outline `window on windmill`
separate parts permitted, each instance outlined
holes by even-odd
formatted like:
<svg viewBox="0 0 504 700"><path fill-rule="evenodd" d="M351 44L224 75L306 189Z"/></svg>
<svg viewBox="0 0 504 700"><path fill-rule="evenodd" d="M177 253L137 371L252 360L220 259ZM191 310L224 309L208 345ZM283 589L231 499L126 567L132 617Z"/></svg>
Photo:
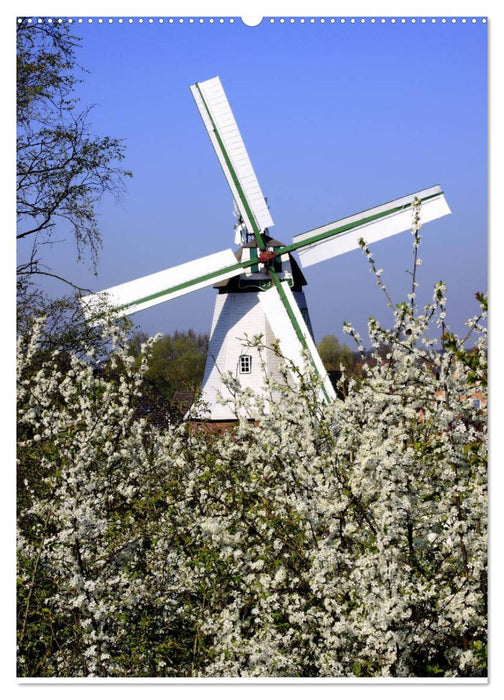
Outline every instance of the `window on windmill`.
<svg viewBox="0 0 504 700"><path fill-rule="evenodd" d="M250 355L241 355L239 358L239 372L242 374L251 374L252 358Z"/></svg>

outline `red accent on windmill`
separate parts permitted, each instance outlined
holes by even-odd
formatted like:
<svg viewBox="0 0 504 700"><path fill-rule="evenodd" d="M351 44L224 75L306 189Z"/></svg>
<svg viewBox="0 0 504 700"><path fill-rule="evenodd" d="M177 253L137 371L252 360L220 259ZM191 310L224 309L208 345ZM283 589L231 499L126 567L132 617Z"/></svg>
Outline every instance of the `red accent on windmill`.
<svg viewBox="0 0 504 700"><path fill-rule="evenodd" d="M261 263L265 264L266 266L270 265L277 256L277 252L273 250L264 250L259 252L259 259Z"/></svg>

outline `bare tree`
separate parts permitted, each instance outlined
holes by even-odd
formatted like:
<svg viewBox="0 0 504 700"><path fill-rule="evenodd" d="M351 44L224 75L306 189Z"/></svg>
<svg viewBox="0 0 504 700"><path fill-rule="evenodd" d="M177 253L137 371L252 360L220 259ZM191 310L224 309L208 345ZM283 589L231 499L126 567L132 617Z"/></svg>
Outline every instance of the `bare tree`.
<svg viewBox="0 0 504 700"><path fill-rule="evenodd" d="M76 243L78 261L88 256L95 270L101 239L96 213L96 205L106 192L119 197L124 189L124 177L132 176L130 172L121 168L125 147L121 139L92 135L89 119L90 107L81 109L76 95L77 71L82 70L75 60L75 51L81 41L71 34L69 25L45 18L41 23L24 19L19 20L17 28L17 212L18 223L17 240L30 240L30 251L26 258L18 261L18 277L32 280L34 275L50 275L76 286L46 264L42 254L43 245L56 242L56 237L73 237Z"/></svg>

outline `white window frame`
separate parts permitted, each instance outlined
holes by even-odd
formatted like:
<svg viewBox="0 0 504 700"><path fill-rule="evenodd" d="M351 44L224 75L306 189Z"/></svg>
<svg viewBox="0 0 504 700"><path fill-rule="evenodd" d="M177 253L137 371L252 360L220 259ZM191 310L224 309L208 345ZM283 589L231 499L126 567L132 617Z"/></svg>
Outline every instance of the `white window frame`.
<svg viewBox="0 0 504 700"><path fill-rule="evenodd" d="M239 374L251 374L252 370L252 359L251 355L239 355Z"/></svg>

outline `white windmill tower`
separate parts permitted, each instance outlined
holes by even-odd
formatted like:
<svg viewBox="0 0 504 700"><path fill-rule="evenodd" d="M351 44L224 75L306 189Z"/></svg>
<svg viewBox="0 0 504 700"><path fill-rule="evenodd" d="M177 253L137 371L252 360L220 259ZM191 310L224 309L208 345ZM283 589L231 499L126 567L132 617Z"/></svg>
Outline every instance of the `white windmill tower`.
<svg viewBox="0 0 504 700"><path fill-rule="evenodd" d="M306 281L292 253L298 251L303 268L357 248L362 237L368 244L411 228L413 201L420 200L422 224L450 213L441 187L435 186L295 236L289 246L275 240L268 234L273 222L219 78L191 85L191 90L234 198L236 218L235 235L236 253L229 249L84 297L82 301L86 314L91 318L99 314L104 300L121 315L127 315L212 284L218 291L210 336L210 342L202 389L202 398L209 408L208 420L219 421L234 420L235 414L217 398L230 396L221 376L230 373L244 386L260 392L263 381L263 372L276 373L279 361L277 354L270 350L260 351L245 339L260 335L267 349L277 340L282 355L301 370L306 354L321 382L321 398L326 401L334 400L335 393L313 341L303 287Z"/></svg>

